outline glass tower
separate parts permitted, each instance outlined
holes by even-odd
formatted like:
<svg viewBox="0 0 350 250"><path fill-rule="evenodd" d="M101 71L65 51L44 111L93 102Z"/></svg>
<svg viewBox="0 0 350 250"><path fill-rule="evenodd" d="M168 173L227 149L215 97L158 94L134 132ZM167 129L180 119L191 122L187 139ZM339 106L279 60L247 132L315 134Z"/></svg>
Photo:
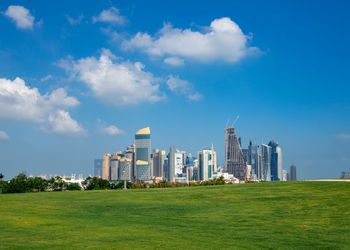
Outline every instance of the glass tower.
<svg viewBox="0 0 350 250"><path fill-rule="evenodd" d="M145 180L147 179L146 176L148 173L148 179L150 179L151 175L151 168L150 170L151 162L151 136L150 129L151 128L148 127L141 129L135 134L135 140L136 162L138 161L142 161L142 164L137 164L139 165L138 167L136 163L136 178L142 176L142 179ZM137 173L138 170L143 172L142 173ZM147 161L148 165L146 163Z"/></svg>

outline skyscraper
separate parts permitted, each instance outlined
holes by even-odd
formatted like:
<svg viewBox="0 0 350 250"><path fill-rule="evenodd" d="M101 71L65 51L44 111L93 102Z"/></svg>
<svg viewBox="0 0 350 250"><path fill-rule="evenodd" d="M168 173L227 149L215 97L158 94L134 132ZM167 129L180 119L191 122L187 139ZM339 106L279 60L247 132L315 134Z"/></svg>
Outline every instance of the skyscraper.
<svg viewBox="0 0 350 250"><path fill-rule="evenodd" d="M110 175L109 180L112 181L116 181L118 180L118 176L119 164L120 156L113 156L112 158L111 156L110 163Z"/></svg>
<svg viewBox="0 0 350 250"><path fill-rule="evenodd" d="M242 150L234 127L228 127L230 128L225 128L225 169L228 173L232 174L237 178L243 180L245 180L246 176L246 164Z"/></svg>
<svg viewBox="0 0 350 250"><path fill-rule="evenodd" d="M185 153L184 152L177 149L175 150L174 146L172 145L170 148L168 155L168 180L169 182L173 182L174 181L176 177L178 177L182 176L184 166L183 161L184 163L183 157Z"/></svg>
<svg viewBox="0 0 350 250"><path fill-rule="evenodd" d="M102 178L102 168L103 160L101 159L95 159L94 162L94 176L97 177Z"/></svg>
<svg viewBox="0 0 350 250"><path fill-rule="evenodd" d="M174 145L172 145L169 150L168 157L167 156L168 160L167 166L168 168L168 181L171 182L174 180L175 174L175 152Z"/></svg>
<svg viewBox="0 0 350 250"><path fill-rule="evenodd" d="M132 145L128 147L125 153L125 158L130 159L131 159L131 175L130 179L135 178L135 174L136 170L135 171L136 165L136 161L135 144L132 144Z"/></svg>
<svg viewBox="0 0 350 250"><path fill-rule="evenodd" d="M291 165L290 168L290 172L289 177L291 181L295 181L297 180L296 173L296 167L295 165Z"/></svg>
<svg viewBox="0 0 350 250"><path fill-rule="evenodd" d="M108 180L110 179L110 162L111 154L107 153L108 154L104 154L103 159L102 177L103 179Z"/></svg>
<svg viewBox="0 0 350 250"><path fill-rule="evenodd" d="M216 159L216 152L212 149L213 150L203 150L199 152L198 153L199 174L199 176L200 180L204 180L205 181L210 179L213 175L214 169L216 169L216 166L214 168L214 164L216 165L216 160L214 162L214 159Z"/></svg>
<svg viewBox="0 0 350 250"><path fill-rule="evenodd" d="M166 157L166 152L163 150L159 151L159 150L153 153L153 176L158 177L164 177L163 171L164 167L164 161Z"/></svg>
<svg viewBox="0 0 350 250"><path fill-rule="evenodd" d="M247 164L250 165L251 165L252 169L251 168L252 177L254 177L254 175L257 179L261 179L261 158L260 149L258 145L257 146L255 142L253 143L250 139L248 149L248 160Z"/></svg>
<svg viewBox="0 0 350 250"><path fill-rule="evenodd" d="M250 161L249 156L249 149L242 149L243 155L244 155L244 159L247 165L248 164L249 166L249 159Z"/></svg>
<svg viewBox="0 0 350 250"><path fill-rule="evenodd" d="M271 147L267 145L263 144L261 146L261 180L267 181L271 181Z"/></svg>
<svg viewBox="0 0 350 250"><path fill-rule="evenodd" d="M142 171L145 171L145 162L148 162L148 167L149 171L148 175L150 179L151 175L151 171L150 169L151 163L151 136L150 129L151 128L147 127L146 128L140 129L135 135L136 162L136 178L138 177L137 176L141 176L137 171L143 169ZM141 173L144 179L147 173ZM142 165L142 168L138 168L137 165L141 166ZM141 162L143 163L139 162L141 164L137 164L138 161L143 161Z"/></svg>
<svg viewBox="0 0 350 250"><path fill-rule="evenodd" d="M271 147L271 180L274 181L278 181L282 180L282 151L278 144L273 141L275 140L271 140L268 145L269 146Z"/></svg>
<svg viewBox="0 0 350 250"><path fill-rule="evenodd" d="M150 172L150 167L149 162L140 160L137 160L136 163L136 178L137 180L146 181L151 179Z"/></svg>

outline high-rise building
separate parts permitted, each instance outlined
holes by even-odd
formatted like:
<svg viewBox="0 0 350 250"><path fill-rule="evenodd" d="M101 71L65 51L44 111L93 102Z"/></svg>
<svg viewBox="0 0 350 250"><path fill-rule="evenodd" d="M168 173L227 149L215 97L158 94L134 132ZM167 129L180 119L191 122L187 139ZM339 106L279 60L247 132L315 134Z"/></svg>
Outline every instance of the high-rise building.
<svg viewBox="0 0 350 250"><path fill-rule="evenodd" d="M247 165L248 164L249 165L250 158L249 157L249 149L242 149L243 154L244 158L244 159Z"/></svg>
<svg viewBox="0 0 350 250"><path fill-rule="evenodd" d="M153 176L156 177L164 177L163 171L164 167L164 161L166 157L166 152L163 150L158 151L154 152L153 155Z"/></svg>
<svg viewBox="0 0 350 250"><path fill-rule="evenodd" d="M193 167L194 165L194 158L193 158L191 153L190 152L186 158L186 166L188 166Z"/></svg>
<svg viewBox="0 0 350 250"><path fill-rule="evenodd" d="M130 159L131 159L131 178L135 178L136 159L136 155L135 144L131 144L133 145L129 146L125 152L125 158Z"/></svg>
<svg viewBox="0 0 350 250"><path fill-rule="evenodd" d="M287 178L287 174L288 176L287 170L282 169L282 181L287 181L288 179Z"/></svg>
<svg viewBox="0 0 350 250"><path fill-rule="evenodd" d="M172 145L170 148L168 155L168 180L169 182L173 182L174 181L176 177L181 177L183 173L184 165L184 159L183 161L184 152L177 149L175 150L174 146Z"/></svg>
<svg viewBox="0 0 350 250"><path fill-rule="evenodd" d="M246 164L242 150L234 127L228 127L230 128L225 128L225 169L228 173L232 174L237 178L243 180L245 180L246 176Z"/></svg>
<svg viewBox="0 0 350 250"><path fill-rule="evenodd" d="M108 154L104 154L103 159L102 176L103 179L108 180L110 179L110 162L111 154L107 153Z"/></svg>
<svg viewBox="0 0 350 250"><path fill-rule="evenodd" d="M251 176L260 180L261 178L261 155L259 146L254 142L254 143L251 141L249 141L248 152L248 159L247 164L252 166L251 175Z"/></svg>
<svg viewBox="0 0 350 250"><path fill-rule="evenodd" d="M118 175L119 163L120 157L118 156L112 156L110 160L110 176L109 180L112 181L118 181Z"/></svg>
<svg viewBox="0 0 350 250"><path fill-rule="evenodd" d="M172 145L169 150L168 157L167 156L168 160L168 181L171 182L174 180L175 176L175 150L174 145Z"/></svg>
<svg viewBox="0 0 350 250"><path fill-rule="evenodd" d="M261 146L261 175L260 173L261 178L259 179L266 181L271 181L271 147L267 145L263 144Z"/></svg>
<svg viewBox="0 0 350 250"><path fill-rule="evenodd" d="M138 174L137 172L139 169L143 169L142 172L145 168L143 163L148 162L148 168L149 172L147 176L151 177L151 168L150 170L151 162L151 134L150 129L151 128L147 127L146 128L140 129L135 135L135 140L136 164L136 174L135 172L136 178L137 178L141 176L139 172ZM142 161L141 167L138 168L137 163L138 161ZM146 173L142 173L143 179L146 175Z"/></svg>
<svg viewBox="0 0 350 250"><path fill-rule="evenodd" d="M193 177L192 177L194 181L199 181L200 180L199 175L199 168L197 167L193 167Z"/></svg>
<svg viewBox="0 0 350 250"><path fill-rule="evenodd" d="M340 179L341 178L342 179L346 179L350 178L350 172L342 172L341 175Z"/></svg>
<svg viewBox="0 0 350 250"><path fill-rule="evenodd" d="M128 158L121 158L119 162L119 166L118 177L119 180L124 180L128 181L132 179L132 174L131 176L132 170L132 159Z"/></svg>
<svg viewBox="0 0 350 250"><path fill-rule="evenodd" d="M296 173L296 167L295 165L291 165L290 168L290 172L289 177L291 181L295 181L297 180Z"/></svg>
<svg viewBox="0 0 350 250"><path fill-rule="evenodd" d="M94 176L97 177L102 178L102 168L103 160L101 159L95 159L94 162Z"/></svg>
<svg viewBox="0 0 350 250"><path fill-rule="evenodd" d="M205 181L210 179L213 175L214 169L216 169L216 166L214 168L214 164L216 165L216 152L212 149L210 150L203 150L199 152L198 153L199 174L199 176L200 180L204 180Z"/></svg>
<svg viewBox="0 0 350 250"><path fill-rule="evenodd" d="M137 160L136 163L136 179L142 181L147 181L151 179L150 172L150 166L148 161Z"/></svg>
<svg viewBox="0 0 350 250"><path fill-rule="evenodd" d="M184 151L179 151L181 150L176 149L175 154L175 158L174 156L175 162L175 177L181 177L183 172L184 164L184 160L183 158L185 154Z"/></svg>
<svg viewBox="0 0 350 250"><path fill-rule="evenodd" d="M274 181L278 181L282 180L282 151L278 144L273 141L275 140L271 140L268 145L269 146L271 147L271 180Z"/></svg>
<svg viewBox="0 0 350 250"><path fill-rule="evenodd" d="M169 167L169 162L168 157L165 157L164 160L163 170L163 174L165 179L168 180L170 179L169 174L170 174ZM168 155L169 157L169 154Z"/></svg>
<svg viewBox="0 0 350 250"><path fill-rule="evenodd" d="M186 169L186 181L191 181L195 180L193 178L193 171L194 167L192 166L187 166Z"/></svg>

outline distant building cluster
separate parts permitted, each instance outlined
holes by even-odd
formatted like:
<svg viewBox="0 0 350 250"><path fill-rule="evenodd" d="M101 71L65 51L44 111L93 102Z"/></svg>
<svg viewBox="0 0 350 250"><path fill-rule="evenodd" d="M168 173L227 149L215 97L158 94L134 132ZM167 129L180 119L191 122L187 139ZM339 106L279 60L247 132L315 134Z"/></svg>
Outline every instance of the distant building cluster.
<svg viewBox="0 0 350 250"><path fill-rule="evenodd" d="M339 178L344 179L350 179L350 172L342 172L341 177Z"/></svg>
<svg viewBox="0 0 350 250"><path fill-rule="evenodd" d="M224 171L235 176L237 178L241 180L264 181L277 181L296 180L296 168L293 164L289 173L282 169L282 149L273 139L267 144L258 145L250 140L247 149L242 149L241 140L237 135L235 128L233 127L225 127L225 167Z"/></svg>
<svg viewBox="0 0 350 250"><path fill-rule="evenodd" d="M224 179L236 182L249 180L258 181L273 181L292 180L296 180L296 171L295 166L291 166L291 172L287 174L282 168L282 151L278 144L272 140L268 145L263 144L260 146L250 141L247 149L241 149L241 141L238 137L234 127L225 128L225 167L217 167L217 154L213 147L199 151L195 157L185 151L177 149L172 145L168 152L159 149L151 150L151 132L149 126L140 130L135 134L134 143L125 149L127 150L113 153L105 153L102 159L95 159L94 164L94 175L112 182L124 181L143 182L158 182L163 181L176 182L206 181L223 176Z"/></svg>
<svg viewBox="0 0 350 250"><path fill-rule="evenodd" d="M182 150L177 149L172 145L167 153L165 150L156 149L151 152L151 132L149 127L138 130L135 136L134 144L128 147L124 152L120 151L112 154L108 153L104 154L103 159L96 159L94 163L94 175L110 181L115 182L124 180L136 182L147 182L151 181L156 182L162 181L175 182L185 182L209 180L222 175L229 179L235 180L234 176L220 172L217 167L216 158L216 152L213 147L210 149L206 149L199 151L197 157L192 156L192 154Z"/></svg>

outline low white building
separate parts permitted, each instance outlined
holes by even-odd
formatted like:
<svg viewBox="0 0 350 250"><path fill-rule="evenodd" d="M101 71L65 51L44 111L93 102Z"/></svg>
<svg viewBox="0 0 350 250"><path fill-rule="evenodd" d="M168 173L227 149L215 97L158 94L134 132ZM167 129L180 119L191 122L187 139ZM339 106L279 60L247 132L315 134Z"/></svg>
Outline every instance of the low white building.
<svg viewBox="0 0 350 250"><path fill-rule="evenodd" d="M218 178L223 177L226 182L227 184L227 182L240 183L240 180L237 178L232 175L234 174L230 174L225 172L214 172L212 176L213 177L209 179L212 180L215 178Z"/></svg>

